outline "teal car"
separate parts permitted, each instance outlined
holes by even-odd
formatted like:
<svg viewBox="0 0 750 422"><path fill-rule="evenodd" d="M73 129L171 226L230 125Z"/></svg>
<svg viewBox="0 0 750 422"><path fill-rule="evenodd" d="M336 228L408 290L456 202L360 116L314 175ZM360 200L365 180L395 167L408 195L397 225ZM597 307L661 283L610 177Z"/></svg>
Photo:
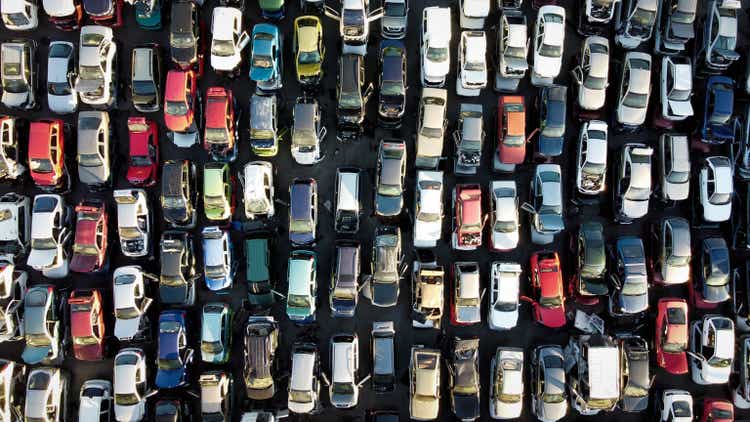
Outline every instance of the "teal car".
<svg viewBox="0 0 750 422"><path fill-rule="evenodd" d="M258 0L259 7L260 7L262 16L266 19L277 20L283 19L285 15L285 9L284 0Z"/></svg>
<svg viewBox="0 0 750 422"><path fill-rule="evenodd" d="M251 305L264 307L272 305L275 301L270 278L270 239L266 237L250 238L245 240L246 273L246 277L248 285L248 300Z"/></svg>
<svg viewBox="0 0 750 422"><path fill-rule="evenodd" d="M315 253L311 251L297 250L291 252L288 262L288 291L286 305L286 313L290 320L297 324L309 324L315 320L316 306L315 302L317 290L316 270L317 258Z"/></svg>
<svg viewBox="0 0 750 422"><path fill-rule="evenodd" d="M162 16L161 12L162 6L162 0L136 0L134 4L136 13L136 21L142 29L151 30L162 30Z"/></svg>
<svg viewBox="0 0 750 422"><path fill-rule="evenodd" d="M272 91L282 88L282 62L281 58L282 50L282 40L278 27L271 24L263 23L261 24L256 24L253 28L251 37L250 80L254 81L259 89L265 91Z"/></svg>
<svg viewBox="0 0 750 422"><path fill-rule="evenodd" d="M201 328L201 339L200 343L201 357L202 361L209 363L227 363L230 357L231 345L232 315L232 311L228 304L217 302L205 304L202 309Z"/></svg>

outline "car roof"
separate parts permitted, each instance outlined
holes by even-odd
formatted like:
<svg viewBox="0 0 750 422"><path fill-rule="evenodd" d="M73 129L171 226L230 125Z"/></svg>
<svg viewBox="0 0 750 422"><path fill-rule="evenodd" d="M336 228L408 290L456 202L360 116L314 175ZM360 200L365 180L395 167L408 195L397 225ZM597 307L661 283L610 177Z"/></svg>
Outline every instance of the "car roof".
<svg viewBox="0 0 750 422"><path fill-rule="evenodd" d="M464 298L478 298L480 295L480 280L478 272L462 272L459 284L459 297Z"/></svg>
<svg viewBox="0 0 750 422"><path fill-rule="evenodd" d="M354 382L354 374L355 368L351 366L354 355L354 342L332 342L332 360L333 372L332 377L335 382ZM356 338L352 341L357 341Z"/></svg>
<svg viewBox="0 0 750 422"><path fill-rule="evenodd" d="M251 128L260 129L272 129L272 114L273 106L275 103L275 96L255 94L251 96L250 109Z"/></svg>
<svg viewBox="0 0 750 422"><path fill-rule="evenodd" d="M245 240L245 252L247 255L247 278L251 281L263 281L269 279L269 271L267 263L268 245L268 239L264 238L254 238Z"/></svg>
<svg viewBox="0 0 750 422"><path fill-rule="evenodd" d="M212 33L214 39L227 40L232 40L233 32L234 28L232 22L237 18L241 19L241 13L238 8L218 6L213 9L212 24Z"/></svg>
<svg viewBox="0 0 750 422"><path fill-rule="evenodd" d="M404 51L401 49L401 54L397 55L388 54L388 55L383 54L382 71L382 79L385 81L402 81L402 64L404 57ZM394 50L396 47L386 47L382 50L385 51L385 49Z"/></svg>
<svg viewBox="0 0 750 422"><path fill-rule="evenodd" d="M142 78L152 78L152 61L154 57L153 47L137 47L133 49L134 64L134 68L132 72L134 76L137 80L147 80Z"/></svg>
<svg viewBox="0 0 750 422"><path fill-rule="evenodd" d="M312 206L312 199L313 191L312 184L308 183L293 183L291 189L290 197L291 203L290 211L292 218L298 219L305 218L309 218L310 209Z"/></svg>
<svg viewBox="0 0 750 422"><path fill-rule="evenodd" d="M314 51L318 51L318 29L317 25L303 25L299 27L297 37L299 45L299 51L305 52ZM305 17L306 20L312 18L309 16ZM316 23L318 24L321 22L317 19Z"/></svg>
<svg viewBox="0 0 750 422"><path fill-rule="evenodd" d="M471 117L467 116L463 117L462 130L462 137L467 140L478 140L482 139L483 129L483 119L480 117Z"/></svg>
<svg viewBox="0 0 750 422"><path fill-rule="evenodd" d="M305 102L299 102L295 104L293 113L294 117L294 129L304 129L315 130L315 118L317 107L317 103Z"/></svg>
<svg viewBox="0 0 750 422"><path fill-rule="evenodd" d="M439 377L439 373L438 369L440 364L440 356L439 351L431 349L418 349L415 351L414 362L416 377L416 393L420 395L430 396L434 395L437 388L437 384Z"/></svg>
<svg viewBox="0 0 750 422"><path fill-rule="evenodd" d="M298 352L293 354L292 359L292 371L290 383L291 390L304 391L308 391L312 390L314 375L315 355L308 353L300 353ZM308 375L313 375L312 377Z"/></svg>
<svg viewBox="0 0 750 422"><path fill-rule="evenodd" d="M196 7L192 1L177 1L172 3L171 10L171 28L174 32L187 33L192 33L192 10Z"/></svg>
<svg viewBox="0 0 750 422"><path fill-rule="evenodd" d="M590 390L590 395L592 399L601 398L605 399L608 398L619 397L620 393L619 378L620 378L619 351L617 347L612 346L608 347L589 347L588 352L588 383Z"/></svg>
<svg viewBox="0 0 750 422"><path fill-rule="evenodd" d="M304 296L310 296L310 291L309 279L313 269L313 259L289 259L289 294L294 294Z"/></svg>
<svg viewBox="0 0 750 422"><path fill-rule="evenodd" d="M459 198L461 201L463 223L480 223L482 218L481 203L481 191L477 185L475 189L473 185L468 186L463 186L461 191L459 194Z"/></svg>

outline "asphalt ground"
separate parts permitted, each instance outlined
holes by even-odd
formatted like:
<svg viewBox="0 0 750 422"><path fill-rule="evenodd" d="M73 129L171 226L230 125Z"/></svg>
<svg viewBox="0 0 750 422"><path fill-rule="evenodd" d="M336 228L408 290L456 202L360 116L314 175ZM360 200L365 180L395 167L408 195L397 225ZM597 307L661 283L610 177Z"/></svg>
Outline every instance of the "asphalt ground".
<svg viewBox="0 0 750 422"><path fill-rule="evenodd" d="M372 306L367 299L361 298L354 319L333 319L328 310L328 289L334 248L333 215L335 168L349 165L363 169L369 181L361 195L363 213L357 239L362 245L362 273L369 274L372 237L379 220L372 213L377 144L382 137L400 137L407 141L408 159L404 212L395 222L401 227L405 263L410 265L417 256L412 249L411 219L416 173L413 164L417 106L420 88L418 43L422 8L430 5L453 6L453 46L458 42L458 12L456 2L444 0L426 2L414 0L409 5L407 111L402 128L392 132L376 125L377 94L369 100L362 139L344 144L336 142L335 90L340 44L336 21L323 17L326 56L323 84L317 95L329 133L322 148L326 159L311 167L296 165L289 152L289 136L281 142L278 156L271 158L275 171L277 217L264 228L277 233L272 256L276 290L286 292L286 261L291 249L287 233L288 186L295 177L315 178L319 186L318 257L318 321L311 327L296 327L285 315L283 302L279 302L269 311L281 324L277 374L278 394L268 403L252 403L244 398L242 375L242 329L247 312L241 310L246 293L243 256L238 254L241 261L231 294L215 294L198 281L198 301L188 314L189 343L196 349L196 363L190 368L192 383L186 390L198 391L197 376L204 371L222 367L199 362L200 305L213 301L230 302L235 314L231 363L222 368L231 372L235 378L234 415L237 420L242 409L285 408L291 345L296 339L313 338L319 344L323 372L330 374L328 339L337 332L357 332L360 342L360 377L367 376L371 367L369 343L372 321L393 320L396 328L398 385L393 393L376 395L366 384L355 409L339 410L330 407L326 388L321 389L322 412L311 416L292 416L292 420L329 421L361 420L369 409L396 409L408 421L409 403L408 368L410 345L421 344L448 350L452 337L480 337L482 420L488 420L489 364L497 346L521 347L526 351L527 371L532 349L539 344L565 344L573 330L571 322L566 329L551 330L534 323L528 306L523 304L518 326L509 332L490 331L486 321L487 299L482 304L483 324L469 327L453 327L445 315L442 330L412 329L410 274L402 279L398 306L384 309ZM517 182L520 198L525 201L534 167L528 145L527 161L511 174L492 173L491 155L496 146L495 121L497 94L488 88L477 98L457 98L455 91L457 53L452 47L448 105L449 133L454 130L460 102L483 103L487 135L479 175L455 177L452 173L453 144L448 136L441 170L446 171L445 184L443 239L435 250L439 263L448 269L453 261L479 261L483 288L489 285L489 268L492 261L517 261L528 271L529 255L542 247L531 244L527 217L522 214L521 242L515 251L495 254L484 247L476 251L453 251L450 246L450 193L456 183L479 182L484 190L484 210L489 209L487 190L491 180L512 178ZM557 236L553 249L560 253L566 278L575 270L569 241L582 220L597 219L605 224L608 245L621 235L641 235L648 245L648 227L665 215L680 215L692 219L691 200L672 208L653 199L648 217L626 226L613 223L610 192L602 198L601 206L574 206L575 147L580 124L570 98L564 155L556 161L563 167L567 233ZM126 90L130 72L130 50L139 43L160 43L166 69L171 67L168 50L168 23L158 32L142 30L136 24L132 6L124 9L124 25L114 30L118 46L120 93L116 109L110 112L116 136L116 188L129 187L124 175L127 156L127 117L136 115ZM103 293L105 310L112 310L112 271L119 266L140 263L149 273L158 274L158 260L131 260L121 255L116 233L116 212L111 212L109 270L97 275L74 274L63 280L48 280L29 268L31 284L50 282L58 287L58 297L66 297L74 288L99 288ZM234 79L219 78L210 68L208 56L199 88L204 95L209 86L231 87L243 112L240 127L241 139L238 158L231 166L236 175L247 162L255 159L248 145L248 109L254 86L249 80L248 50L244 50L241 75ZM654 420L653 394L667 388L682 388L691 391L697 404L704 397L731 397L728 386L704 387L691 383L689 375L675 376L656 370L649 413L627 415L618 411L604 416L583 418L570 409L566 420ZM98 362L79 362L69 352L61 366L71 375L68 421L77 414L77 395L84 380L112 377L112 358L121 345L111 336L114 316L106 314L108 359ZM282 106L279 117L280 127L290 127L292 104L302 92L295 79L291 49L293 18L298 15L299 3L290 1L280 26L284 35L284 85L279 94ZM78 41L78 32L60 32L46 22L46 16L40 16L40 27L28 35L2 30L0 38L32 37L38 41L39 85L46 81L47 44L54 40ZM572 68L583 38L575 32L578 2L564 1L568 15L563 66L556 83L568 84L571 79L566 69ZM159 123L161 159L189 159L201 167L208 157L199 145L180 150L167 139L161 111L147 116ZM75 116L65 116L69 128L66 148L69 169L74 181L72 191L64 197L72 206L91 193L75 180ZM656 147L658 132L645 126L638 133L609 135L609 160L611 169L624 143L638 141ZM377 57L379 22L371 25L371 38L366 59L367 80L377 86ZM537 92L526 77L519 88L527 103L527 133L538 126L538 116L533 107ZM447 370L443 367L440 421L454 420L450 410ZM686 287L669 288L652 287L650 293L652 311L659 297L676 296L688 298ZM164 226L158 207L159 184L147 190L157 226L156 243ZM612 62L606 117L612 115L620 69ZM249 33L253 25L262 21L256 2L248 2L244 15L244 25ZM0 357L19 361L24 342L11 342L0 346ZM643 325L618 327L617 331L635 330L653 343L652 315ZM150 384L155 373L156 338L140 344L148 352ZM41 193L28 179L23 184L2 186L2 191L16 191L31 196ZM4 110L0 112L32 119L52 117L43 99L41 110L26 113ZM200 228L207 225L199 202L199 223L193 232L200 271ZM487 21L489 51L495 52L496 10ZM205 30L210 28L211 10L219 2L210 0L200 8ZM746 14L740 13L740 45L747 44L750 27ZM149 400L149 404L163 396L192 397L185 390L161 391ZM523 420L532 420L527 372ZM696 112L701 108L703 81L697 80L694 87ZM153 334L161 307L157 302L149 311ZM236 251L241 252L244 232L232 231ZM524 9L532 30L536 14L527 3ZM736 250L732 264L744 262L747 252ZM652 86L651 109L657 105L658 85ZM524 273L521 288L523 295L532 293ZM697 120L692 118L681 130L691 133ZM110 191L102 194L113 211L115 207ZM158 298L158 285L149 285L150 297ZM614 47L613 60L621 59L624 53ZM605 318L608 330L615 329L615 321ZM202 33L206 47L211 40L207 30ZM445 289L446 315L451 297ZM692 162L698 163L699 152L692 152ZM692 233L697 240L702 229ZM490 242L485 229L484 244ZM654 83L658 80L658 72L653 72ZM196 413L199 401L193 399Z"/></svg>

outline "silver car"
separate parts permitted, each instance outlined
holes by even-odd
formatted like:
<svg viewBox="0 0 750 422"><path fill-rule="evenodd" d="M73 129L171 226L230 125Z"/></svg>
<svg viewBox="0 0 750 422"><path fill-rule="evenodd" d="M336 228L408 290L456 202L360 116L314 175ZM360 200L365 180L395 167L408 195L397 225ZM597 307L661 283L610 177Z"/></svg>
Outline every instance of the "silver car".
<svg viewBox="0 0 750 422"><path fill-rule="evenodd" d="M383 38L392 39L401 39L405 38L408 24L408 13L409 9L407 0L385 0L383 3L383 15L381 19L381 34Z"/></svg>
<svg viewBox="0 0 750 422"><path fill-rule="evenodd" d="M577 166L576 185L579 192L586 195L596 195L604 191L607 168L608 127L606 123L599 120L592 120L584 123L581 128L578 143Z"/></svg>
<svg viewBox="0 0 750 422"><path fill-rule="evenodd" d="M610 52L609 42L606 38L599 36L589 36L584 41L581 51L581 59L580 65L573 69L572 74L577 87L577 102L580 108L584 110L599 110L604 106L606 98L606 89L608 85L609 64Z"/></svg>
<svg viewBox="0 0 750 422"><path fill-rule="evenodd" d="M47 64L47 101L50 111L60 114L65 114L74 113L78 108L78 95L73 85L76 68L75 57L75 48L72 43L65 41L55 41L50 43Z"/></svg>
<svg viewBox="0 0 750 422"><path fill-rule="evenodd" d="M660 194L663 200L668 201L680 201L688 198L690 187L690 176L691 166L690 162L689 141L688 137L682 134L668 133L660 135L659 142L659 162Z"/></svg>
<svg viewBox="0 0 750 422"><path fill-rule="evenodd" d="M693 116L693 108L691 103L693 74L692 73L692 64L689 58L679 56L671 57L667 56L662 58L660 81L660 102L661 106L660 113L661 117L669 121L681 121Z"/></svg>
<svg viewBox="0 0 750 422"><path fill-rule="evenodd" d="M497 45L498 63L495 76L495 91L515 91L520 81L525 75L529 67L527 59L529 42L527 21L522 12L518 11L505 10L501 15L497 33Z"/></svg>
<svg viewBox="0 0 750 422"><path fill-rule="evenodd" d="M695 36L694 24L696 17L696 11L699 0L666 0L661 1L657 16L655 36L655 52L662 54L681 54L687 47L687 43Z"/></svg>
<svg viewBox="0 0 750 422"><path fill-rule="evenodd" d="M615 39L616 43L626 49L633 49L637 48L644 42L648 41L651 37L655 23L659 0L622 0L622 4L617 8L615 28L616 34Z"/></svg>
<svg viewBox="0 0 750 422"><path fill-rule="evenodd" d="M111 149L110 136L111 130L109 114L103 111L83 111L78 114L77 158L78 166L78 175L80 182L90 187L101 188L111 183Z"/></svg>
<svg viewBox="0 0 750 422"><path fill-rule="evenodd" d="M563 352L560 346L554 345L543 345L535 348L533 352L531 366L531 385L532 413L538 419L545 422L551 422L559 420L566 416L568 407L568 399L566 391L566 382Z"/></svg>
<svg viewBox="0 0 750 422"><path fill-rule="evenodd" d="M658 251L654 258L653 279L660 278L660 283L668 285L685 283L689 281L691 269L691 243L690 224L686 219L679 217L670 217L662 219L659 225L658 232L654 234L658 237Z"/></svg>
<svg viewBox="0 0 750 422"><path fill-rule="evenodd" d="M651 77L652 61L650 55L642 52L628 52L625 57L617 102L616 115L616 120L618 124L630 129L635 129L644 124L646 119L647 111L651 89Z"/></svg>
<svg viewBox="0 0 750 422"><path fill-rule="evenodd" d="M37 77L33 62L36 48L36 42L32 40L13 40L0 44L0 77L2 84L2 94L1 101L4 106L15 109L28 110L35 108L37 104L35 94Z"/></svg>
<svg viewBox="0 0 750 422"><path fill-rule="evenodd" d="M651 157L653 153L653 149L643 144L630 143L623 146L622 155L615 174L614 202L615 206L615 220L622 224L629 224L635 219L643 217L648 213L649 201L652 192L651 171Z"/></svg>

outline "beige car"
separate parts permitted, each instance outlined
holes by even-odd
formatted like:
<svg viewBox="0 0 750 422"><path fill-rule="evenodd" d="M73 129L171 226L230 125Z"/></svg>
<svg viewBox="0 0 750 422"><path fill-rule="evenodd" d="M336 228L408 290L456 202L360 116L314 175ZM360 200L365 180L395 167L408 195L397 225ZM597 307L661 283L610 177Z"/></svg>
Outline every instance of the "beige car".
<svg viewBox="0 0 750 422"><path fill-rule="evenodd" d="M413 420L425 421L437 419L439 414L440 400L440 351L437 349L431 349L420 346L415 346L411 348L410 371L410 418Z"/></svg>

